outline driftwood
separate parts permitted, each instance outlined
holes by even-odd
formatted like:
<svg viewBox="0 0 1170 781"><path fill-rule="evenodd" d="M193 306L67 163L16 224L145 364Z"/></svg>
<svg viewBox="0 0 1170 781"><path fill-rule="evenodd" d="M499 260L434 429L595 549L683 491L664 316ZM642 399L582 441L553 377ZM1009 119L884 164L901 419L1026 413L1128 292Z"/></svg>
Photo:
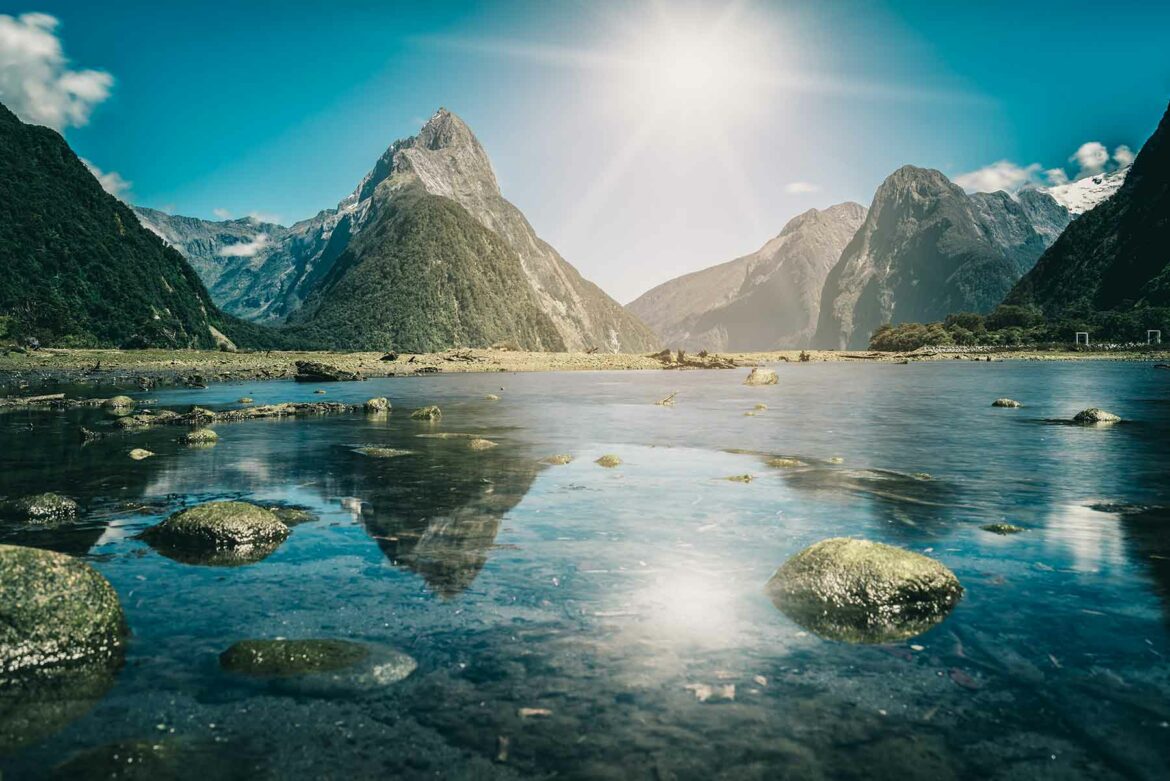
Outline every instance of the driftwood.
<svg viewBox="0 0 1170 781"><path fill-rule="evenodd" d="M663 406L674 406L675 402L678 392L673 392L666 397L656 402L656 405Z"/></svg>

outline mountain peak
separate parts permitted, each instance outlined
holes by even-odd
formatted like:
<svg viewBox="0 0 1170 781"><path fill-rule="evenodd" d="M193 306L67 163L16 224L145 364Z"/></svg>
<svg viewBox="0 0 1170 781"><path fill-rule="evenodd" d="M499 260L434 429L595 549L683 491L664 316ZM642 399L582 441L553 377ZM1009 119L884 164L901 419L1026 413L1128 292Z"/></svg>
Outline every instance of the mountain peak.
<svg viewBox="0 0 1170 781"><path fill-rule="evenodd" d="M415 142L419 146L432 150L468 145L478 143L474 135L467 124L459 116L441 106L420 130Z"/></svg>

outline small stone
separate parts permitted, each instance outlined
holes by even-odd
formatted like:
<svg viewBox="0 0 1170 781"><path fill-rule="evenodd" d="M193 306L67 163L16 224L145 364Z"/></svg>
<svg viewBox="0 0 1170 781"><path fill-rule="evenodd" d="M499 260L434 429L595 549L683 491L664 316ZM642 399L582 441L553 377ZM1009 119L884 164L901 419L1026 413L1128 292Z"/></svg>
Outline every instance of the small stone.
<svg viewBox="0 0 1170 781"><path fill-rule="evenodd" d="M238 399L236 403L245 404L252 404L254 400L251 397L245 396Z"/></svg>
<svg viewBox="0 0 1170 781"><path fill-rule="evenodd" d="M844 463L844 458L839 456L833 456L827 459L829 464L839 465Z"/></svg>
<svg viewBox="0 0 1170 781"><path fill-rule="evenodd" d="M156 455L152 452L142 448L133 448L128 454L131 459L136 460L142 460Z"/></svg>
<svg viewBox="0 0 1170 781"><path fill-rule="evenodd" d="M613 468L622 464L622 460L618 456L611 454L606 454L595 460L595 463L606 468Z"/></svg>
<svg viewBox="0 0 1170 781"><path fill-rule="evenodd" d="M744 381L744 385L755 386L774 385L778 383L778 376L775 370L757 367L752 369L748 376Z"/></svg>
<svg viewBox="0 0 1170 781"><path fill-rule="evenodd" d="M323 395L327 393L324 389L318 389L313 392L318 395Z"/></svg>
<svg viewBox="0 0 1170 781"><path fill-rule="evenodd" d="M803 466L806 464L798 459L790 457L774 457L768 460L767 465L772 467L781 468L791 468Z"/></svg>
<svg viewBox="0 0 1170 781"><path fill-rule="evenodd" d="M1015 400L1008 398L1000 398L993 401L992 406L1002 408L1016 408L1023 407L1021 403Z"/></svg>
<svg viewBox="0 0 1170 781"><path fill-rule="evenodd" d="M550 465L567 465L573 461L573 456L566 454L555 454L542 459L542 463Z"/></svg>
<svg viewBox="0 0 1170 781"><path fill-rule="evenodd" d="M434 405L431 405L416 409L411 414L411 418L418 420L436 421L441 419L442 414L440 408Z"/></svg>
<svg viewBox="0 0 1170 781"><path fill-rule="evenodd" d="M743 474L739 475L735 475L724 478L725 480L734 482L749 483L755 478L750 474Z"/></svg>
<svg viewBox="0 0 1170 781"><path fill-rule="evenodd" d="M220 654L219 661L222 668L228 671L254 676L292 676L335 671L353 666L368 658L369 649L361 644L342 640L322 639L301 640L246 640L238 642Z"/></svg>
<svg viewBox="0 0 1170 781"><path fill-rule="evenodd" d="M476 451L482 451L497 447L497 443L487 439L481 438L474 438L469 441L468 444L469 449Z"/></svg>
<svg viewBox="0 0 1170 781"><path fill-rule="evenodd" d="M705 683L692 683L683 687L692 693L701 703L714 702L730 702L735 700L736 688L734 684L717 685L713 686Z"/></svg>
<svg viewBox="0 0 1170 781"><path fill-rule="evenodd" d="M127 396L123 395L119 395L105 400L102 406L107 409L127 409L134 406L134 400Z"/></svg>
<svg viewBox="0 0 1170 781"><path fill-rule="evenodd" d="M409 455L412 451L386 447L367 446L355 449L359 454L374 458L392 458L402 456Z"/></svg>
<svg viewBox="0 0 1170 781"><path fill-rule="evenodd" d="M753 407L757 411L764 411L768 409L767 405L763 403L758 403Z"/></svg>
<svg viewBox="0 0 1170 781"><path fill-rule="evenodd" d="M552 716L552 710L546 708L530 707L521 707L517 712L519 717L524 719L538 717L548 717Z"/></svg>
<svg viewBox="0 0 1170 781"><path fill-rule="evenodd" d="M983 530L999 535L1008 535L1017 534L1026 531L1026 529L1009 523L992 523L979 527Z"/></svg>
<svg viewBox="0 0 1170 781"><path fill-rule="evenodd" d="M385 413L390 411L392 406L388 398L384 397L375 397L367 400L364 405L365 411L369 413Z"/></svg>
<svg viewBox="0 0 1170 781"><path fill-rule="evenodd" d="M214 430L207 428L198 428L187 432L180 436L179 440L181 444L194 445L205 445L214 444L218 439L218 435Z"/></svg>
<svg viewBox="0 0 1170 781"><path fill-rule="evenodd" d="M1111 424L1123 420L1118 416L1110 412L1097 408L1089 408L1078 413L1073 419L1074 422L1085 425L1100 424Z"/></svg>
<svg viewBox="0 0 1170 781"><path fill-rule="evenodd" d="M496 394L487 394L484 398L489 401L499 401L501 397Z"/></svg>

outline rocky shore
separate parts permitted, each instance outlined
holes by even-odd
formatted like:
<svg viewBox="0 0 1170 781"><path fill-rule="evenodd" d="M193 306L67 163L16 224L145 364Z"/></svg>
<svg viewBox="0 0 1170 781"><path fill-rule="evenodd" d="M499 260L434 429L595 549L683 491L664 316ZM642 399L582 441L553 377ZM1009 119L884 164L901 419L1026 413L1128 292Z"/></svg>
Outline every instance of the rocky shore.
<svg viewBox="0 0 1170 781"><path fill-rule="evenodd" d="M227 352L191 350L44 349L0 354L0 382L4 395L13 396L42 387L64 383L149 388L160 386L202 387L211 382L297 378L299 364L326 364L344 373L369 378L396 376L419 376L438 373L576 371L676 369L724 369L777 363L832 362L902 363L947 360L990 361L1013 360L1073 361L1092 360L1170 361L1170 350L1133 352L1013 351L997 352L943 353L921 350L908 353L825 351L786 351L688 355L664 351L656 354L546 353L486 349L458 349L431 354L284 352Z"/></svg>

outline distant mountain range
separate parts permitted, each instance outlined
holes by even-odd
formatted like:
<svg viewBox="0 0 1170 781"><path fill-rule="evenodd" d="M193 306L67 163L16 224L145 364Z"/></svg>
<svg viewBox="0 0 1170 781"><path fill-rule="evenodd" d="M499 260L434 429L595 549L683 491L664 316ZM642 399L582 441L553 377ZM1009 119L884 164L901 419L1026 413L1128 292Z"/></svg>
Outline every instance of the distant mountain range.
<svg viewBox="0 0 1170 781"><path fill-rule="evenodd" d="M778 235L750 255L677 278L655 287L628 305L629 309L658 333L667 345L690 350L740 351L809 346L815 332L824 280L865 218L866 209L857 203L842 203L823 210L812 209L791 220Z"/></svg>
<svg viewBox="0 0 1170 781"><path fill-rule="evenodd" d="M262 336L256 327L236 321L220 313L197 275L183 257L141 226L132 211L116 198L108 194L55 130L24 123L0 104L0 255L5 265L0 280L0 338L24 337L67 346L143 347L151 346L212 348L233 338L249 344Z"/></svg>
<svg viewBox="0 0 1170 781"><path fill-rule="evenodd" d="M225 310L261 322L278 323L287 319L292 329L347 347L431 347L504 341L537 350L593 348L632 352L655 350L658 340L650 330L580 274L536 234L521 212L502 196L485 151L466 124L453 113L440 108L416 136L392 143L351 195L332 208L288 228L245 220L214 222L137 209L142 222L187 256ZM347 301L363 300L361 312ZM338 328L336 340L326 331ZM374 228L373 239L361 236ZM444 199L441 205L424 195Z"/></svg>
<svg viewBox="0 0 1170 781"><path fill-rule="evenodd" d="M1157 128L1140 151L1119 188L1105 202L1076 219L1009 294L1007 303L1037 306L1051 319L1105 311L1123 312L1144 307L1170 307L1170 107Z"/></svg>

